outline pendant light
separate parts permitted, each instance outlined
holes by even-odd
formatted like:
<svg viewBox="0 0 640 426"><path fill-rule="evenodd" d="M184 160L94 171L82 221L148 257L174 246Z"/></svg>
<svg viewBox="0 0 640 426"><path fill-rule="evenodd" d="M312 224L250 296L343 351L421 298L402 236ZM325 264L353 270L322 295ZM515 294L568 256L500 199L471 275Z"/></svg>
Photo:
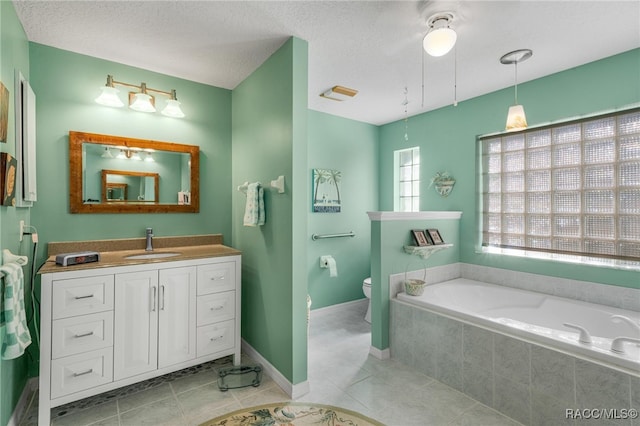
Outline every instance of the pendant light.
<svg viewBox="0 0 640 426"><path fill-rule="evenodd" d="M505 54L499 59L502 64L510 65L513 64L515 69L515 100L514 105L509 107L505 131L516 131L526 129L527 125L526 116L522 105L518 104L517 97L517 64L528 59L532 56L532 50L528 49L520 49Z"/></svg>

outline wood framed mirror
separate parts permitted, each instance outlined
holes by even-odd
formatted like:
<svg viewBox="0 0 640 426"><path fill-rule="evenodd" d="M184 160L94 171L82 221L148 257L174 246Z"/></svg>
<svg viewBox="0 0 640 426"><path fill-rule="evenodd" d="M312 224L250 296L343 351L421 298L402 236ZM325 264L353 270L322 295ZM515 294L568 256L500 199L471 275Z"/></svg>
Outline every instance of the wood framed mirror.
<svg viewBox="0 0 640 426"><path fill-rule="evenodd" d="M199 213L199 146L188 145L107 135L69 131L70 213Z"/></svg>

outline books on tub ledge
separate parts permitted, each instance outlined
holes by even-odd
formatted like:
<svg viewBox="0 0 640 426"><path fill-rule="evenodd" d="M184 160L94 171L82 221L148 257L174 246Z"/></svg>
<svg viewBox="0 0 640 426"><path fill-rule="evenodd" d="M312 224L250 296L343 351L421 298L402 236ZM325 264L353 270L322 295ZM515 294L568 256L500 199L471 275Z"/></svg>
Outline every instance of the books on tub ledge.
<svg viewBox="0 0 640 426"><path fill-rule="evenodd" d="M404 245L404 251L409 254L418 256L424 259L428 259L432 254L438 251L452 247L453 247L453 244L449 243L448 244L430 245L426 246L422 246Z"/></svg>

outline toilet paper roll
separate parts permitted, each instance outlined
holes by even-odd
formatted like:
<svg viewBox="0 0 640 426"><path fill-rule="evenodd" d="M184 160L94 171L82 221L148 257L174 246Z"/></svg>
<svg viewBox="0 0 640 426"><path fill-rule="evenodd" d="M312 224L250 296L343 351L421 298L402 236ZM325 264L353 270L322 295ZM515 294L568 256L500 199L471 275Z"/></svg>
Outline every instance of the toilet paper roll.
<svg viewBox="0 0 640 426"><path fill-rule="evenodd" d="M332 257L328 257L326 260L328 265L330 277L337 277L338 273L337 272L337 267L335 259Z"/></svg>

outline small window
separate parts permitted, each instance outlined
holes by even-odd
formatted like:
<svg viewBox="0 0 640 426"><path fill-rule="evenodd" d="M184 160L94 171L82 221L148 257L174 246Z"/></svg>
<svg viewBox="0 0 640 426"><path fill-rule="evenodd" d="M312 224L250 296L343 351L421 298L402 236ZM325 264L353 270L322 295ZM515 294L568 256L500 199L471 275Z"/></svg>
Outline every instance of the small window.
<svg viewBox="0 0 640 426"><path fill-rule="evenodd" d="M482 160L483 246L559 254L635 261L640 260L640 110L636 109L548 126L515 133L481 137Z"/></svg>
<svg viewBox="0 0 640 426"><path fill-rule="evenodd" d="M394 211L407 212L417 212L420 208L420 157L419 146L407 149L394 151Z"/></svg>

